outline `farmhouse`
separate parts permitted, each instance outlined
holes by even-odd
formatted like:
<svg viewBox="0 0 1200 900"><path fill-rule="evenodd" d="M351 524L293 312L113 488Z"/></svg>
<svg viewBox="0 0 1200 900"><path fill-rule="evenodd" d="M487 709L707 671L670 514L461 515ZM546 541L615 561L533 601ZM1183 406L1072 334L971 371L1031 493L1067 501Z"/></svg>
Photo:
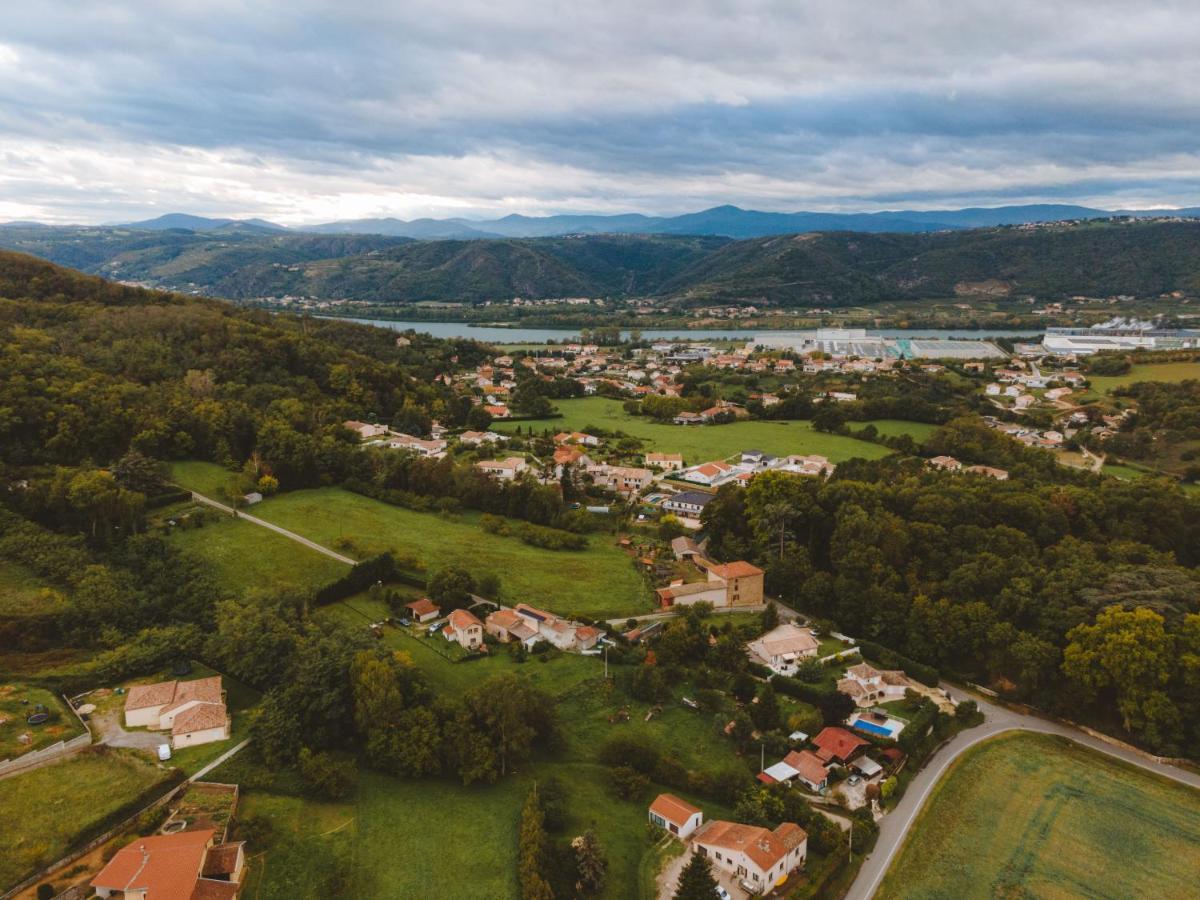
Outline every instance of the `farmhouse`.
<svg viewBox="0 0 1200 900"><path fill-rule="evenodd" d="M777 674L787 676L793 674L800 659L817 657L819 644L809 629L802 628L791 623L783 623L748 644L748 648L755 658Z"/></svg>
<svg viewBox="0 0 1200 900"><path fill-rule="evenodd" d="M703 814L701 810L672 794L664 793L657 796L649 807L649 819L650 823L667 831L671 834L682 839L689 837L703 822Z"/></svg>
<svg viewBox="0 0 1200 900"><path fill-rule="evenodd" d="M706 575L706 581L673 584L656 590L660 605L665 608L675 605L690 605L700 602L707 602L718 608L745 606L757 606L763 604L763 570L745 561L740 561L727 564L715 564L695 555L693 562L697 569Z"/></svg>
<svg viewBox="0 0 1200 900"><path fill-rule="evenodd" d="M535 608L520 602L515 608L515 612L519 614L529 626L535 629L539 638L547 641L560 650L589 649L597 642L600 633L594 629L576 625L549 612Z"/></svg>
<svg viewBox="0 0 1200 900"><path fill-rule="evenodd" d="M446 640L457 643L466 650L474 650L480 648L483 644L483 624L475 615L464 609L456 609L450 613L447 623L443 631Z"/></svg>
<svg viewBox="0 0 1200 900"><path fill-rule="evenodd" d="M137 838L119 850L90 883L98 897L122 900L237 900L245 863L243 843L214 844L215 830L205 829Z"/></svg>
<svg viewBox="0 0 1200 900"><path fill-rule="evenodd" d="M952 457L943 455L934 457L928 460L927 464L931 467L945 471L958 471L962 468L962 464L956 459Z"/></svg>
<svg viewBox="0 0 1200 900"><path fill-rule="evenodd" d="M427 622L437 618L440 614L440 608L427 598L423 598L404 605L409 610L414 620L420 623Z"/></svg>
<svg viewBox="0 0 1200 900"><path fill-rule="evenodd" d="M126 727L145 727L155 730L171 730L171 745L176 749L229 739L231 731L220 676L181 682L171 681L131 687L126 696L124 715Z"/></svg>
<svg viewBox="0 0 1200 900"><path fill-rule="evenodd" d="M727 872L766 891L805 861L807 848L807 833L795 823L785 822L773 831L760 827L714 819L702 827L693 837L692 844L701 854L712 861L714 868Z"/></svg>

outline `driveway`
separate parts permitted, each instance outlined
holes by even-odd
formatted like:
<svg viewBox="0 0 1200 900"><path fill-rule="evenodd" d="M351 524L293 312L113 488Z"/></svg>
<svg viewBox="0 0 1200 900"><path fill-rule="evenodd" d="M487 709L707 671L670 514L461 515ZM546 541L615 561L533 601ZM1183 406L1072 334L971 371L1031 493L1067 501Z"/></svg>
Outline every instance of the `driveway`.
<svg viewBox="0 0 1200 900"><path fill-rule="evenodd" d="M98 742L113 747L133 748L147 751L156 754L158 746L170 740L167 732L157 733L141 730L131 731L126 730L121 723L123 713L119 709L93 716L91 724L99 738Z"/></svg>
<svg viewBox="0 0 1200 900"><path fill-rule="evenodd" d="M1062 736L1091 749L1200 790L1200 775L1177 767L1151 761L1136 752L1112 745L1071 726L1014 711L956 687L942 685L957 696L969 696L977 702L986 720L981 725L958 734L936 754L932 763L916 775L896 808L879 822L880 830L875 849L865 861L846 895L846 900L869 900L874 894L908 831L934 787L955 760L964 752L979 743L1004 732L1022 730Z"/></svg>

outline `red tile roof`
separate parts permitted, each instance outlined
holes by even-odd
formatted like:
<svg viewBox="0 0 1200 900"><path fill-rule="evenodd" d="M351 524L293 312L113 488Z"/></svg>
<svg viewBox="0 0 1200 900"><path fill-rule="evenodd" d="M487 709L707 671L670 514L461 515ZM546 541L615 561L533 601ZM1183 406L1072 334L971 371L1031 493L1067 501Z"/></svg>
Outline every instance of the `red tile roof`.
<svg viewBox="0 0 1200 900"><path fill-rule="evenodd" d="M846 761L861 747L869 746L869 742L840 727L826 727L811 741L822 751L818 755L822 757Z"/></svg>
<svg viewBox="0 0 1200 900"><path fill-rule="evenodd" d="M151 900L191 900L205 859L208 845L216 831L212 829L138 838L120 850L91 882L91 886L112 891L144 891Z"/></svg>
<svg viewBox="0 0 1200 900"><path fill-rule="evenodd" d="M808 837L806 832L794 823L783 823L773 833L766 828L719 820L715 820L708 823L693 839L699 843L743 853L764 872L769 870Z"/></svg>
<svg viewBox="0 0 1200 900"><path fill-rule="evenodd" d="M710 571L719 577L727 580L733 578L754 576L764 574L763 570L745 561L738 561L725 564L711 566Z"/></svg>
<svg viewBox="0 0 1200 900"><path fill-rule="evenodd" d="M465 609L457 609L452 611L449 617L449 624L456 630L465 630L473 626L478 626L482 628L483 623L474 615Z"/></svg>
<svg viewBox="0 0 1200 900"><path fill-rule="evenodd" d="M828 778L828 769L817 755L807 750L789 752L784 758L783 762L795 769L804 780L813 784L820 784Z"/></svg>
<svg viewBox="0 0 1200 900"><path fill-rule="evenodd" d="M227 710L223 703L200 703L179 713L174 719L172 725L172 735L179 735L227 726L228 722Z"/></svg>
<svg viewBox="0 0 1200 900"><path fill-rule="evenodd" d="M441 611L429 598L422 598L422 599L406 604L406 608L410 610L417 616L422 616L431 612L436 613Z"/></svg>
<svg viewBox="0 0 1200 900"><path fill-rule="evenodd" d="M664 793L657 796L650 806L650 811L666 820L679 826L684 826L690 817L702 811L673 794Z"/></svg>

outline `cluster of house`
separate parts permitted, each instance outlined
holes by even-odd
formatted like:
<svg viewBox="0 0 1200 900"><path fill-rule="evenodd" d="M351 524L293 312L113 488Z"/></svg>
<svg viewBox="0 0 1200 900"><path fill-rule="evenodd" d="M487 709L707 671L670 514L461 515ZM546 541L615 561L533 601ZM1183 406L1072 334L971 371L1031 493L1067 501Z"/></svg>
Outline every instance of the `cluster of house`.
<svg viewBox="0 0 1200 900"><path fill-rule="evenodd" d="M782 760L766 768L757 775L758 780L766 784L783 783L798 783L814 792L821 793L827 790L834 765L845 767L868 779L881 775L888 768L895 768L904 761L904 753L896 748L885 748L877 754L884 760L882 764L865 753L873 744L843 727L828 726L810 740L811 748L790 751ZM798 732L796 738L804 738Z"/></svg>
<svg viewBox="0 0 1200 900"><path fill-rule="evenodd" d="M228 739L232 733L220 676L186 681L168 681L130 687L126 695L124 710L125 727L141 727L170 732L172 748L179 749Z"/></svg>
<svg viewBox="0 0 1200 900"><path fill-rule="evenodd" d="M702 810L674 795L663 793L649 805L648 816L650 823L675 837L709 860L716 874L744 883L754 893L763 893L783 883L789 875L804 864L807 854L807 833L797 824L786 821L773 830L724 820L712 820L705 822Z"/></svg>
<svg viewBox="0 0 1200 900"><path fill-rule="evenodd" d="M244 843L217 843L215 830L210 828L169 834L140 837L122 847L90 882L96 897L118 900L236 900L240 890L245 861Z"/></svg>
<svg viewBox="0 0 1200 900"><path fill-rule="evenodd" d="M440 631L447 641L459 644L464 650L478 652L484 649L484 633L489 634L502 643L519 642L529 649L543 639L559 650L580 652L592 650L602 637L598 628L578 623L520 602L514 607L501 606L482 621L467 609L454 609L442 623L439 607L426 597L405 605L412 620L422 624L434 622L441 625Z"/></svg>
<svg viewBox="0 0 1200 900"><path fill-rule="evenodd" d="M747 482L763 471L775 471L801 475L829 477L836 467L826 457L818 455L792 455L779 457L754 449L742 451L737 462L718 460L704 463L680 470L674 477L681 480L710 487L718 487L732 481Z"/></svg>
<svg viewBox="0 0 1200 900"><path fill-rule="evenodd" d="M343 423L343 427L356 433L364 446L385 447L390 449L411 451L425 457L442 458L445 454L448 444L444 436L446 430L439 425L435 425L431 439L423 439L392 430L387 425L350 420Z"/></svg>
<svg viewBox="0 0 1200 900"><path fill-rule="evenodd" d="M932 468L947 472L981 475L999 480L1007 480L1010 474L1005 470L993 467L981 465L971 465L965 466L953 456L941 455L927 459L926 464Z"/></svg>

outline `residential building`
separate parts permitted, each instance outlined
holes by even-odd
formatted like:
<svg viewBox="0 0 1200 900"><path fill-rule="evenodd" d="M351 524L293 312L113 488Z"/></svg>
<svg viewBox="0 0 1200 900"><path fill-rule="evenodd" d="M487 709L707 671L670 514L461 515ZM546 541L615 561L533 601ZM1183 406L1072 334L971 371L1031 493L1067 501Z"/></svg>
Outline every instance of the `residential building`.
<svg viewBox="0 0 1200 900"><path fill-rule="evenodd" d="M747 882L764 892L770 889L792 871L804 863L807 849L807 833L795 823L785 822L773 831L765 828L720 820L713 820L702 826L692 837L692 846L710 860L714 869L727 873Z"/></svg>
<svg viewBox="0 0 1200 900"><path fill-rule="evenodd" d="M695 466L689 469L682 471L679 477L683 480L708 486L716 486L736 474L733 466L722 461L714 461Z"/></svg>
<svg viewBox="0 0 1200 900"><path fill-rule="evenodd" d="M703 814L701 810L672 794L664 793L657 796L649 807L649 819L650 823L681 839L689 838L703 822Z"/></svg>
<svg viewBox="0 0 1200 900"><path fill-rule="evenodd" d="M528 467L524 459L520 457L509 457L502 460L490 460L477 462L476 467L481 471L501 481L512 481L517 479Z"/></svg>
<svg viewBox="0 0 1200 900"><path fill-rule="evenodd" d="M535 608L527 604L519 603L515 608L516 612L521 615L530 626L536 629L539 638L547 641L560 650L569 650L576 649L576 635L578 626L552 613Z"/></svg>
<svg viewBox="0 0 1200 900"><path fill-rule="evenodd" d="M216 831L212 828L164 835L137 837L118 851L90 883L97 897L121 900L236 900L239 894L245 860L243 842L215 844Z"/></svg>
<svg viewBox="0 0 1200 900"><path fill-rule="evenodd" d="M145 727L155 730L171 730L171 745L176 749L229 739L231 732L220 675L188 681L170 681L130 687L125 699L124 716L126 727Z"/></svg>
<svg viewBox="0 0 1200 900"><path fill-rule="evenodd" d="M683 536L672 539L671 544L673 554L677 560L686 560L691 559L701 553L699 545L691 538Z"/></svg>
<svg viewBox="0 0 1200 900"><path fill-rule="evenodd" d="M685 491L667 498L661 505L664 512L698 519L704 508L713 498L713 494L697 491Z"/></svg>
<svg viewBox="0 0 1200 900"><path fill-rule="evenodd" d="M385 443L390 449L405 450L413 452L426 457L438 457L443 456L448 443L443 439L427 440L414 437L410 435L398 433L393 433L386 438Z"/></svg>
<svg viewBox="0 0 1200 900"><path fill-rule="evenodd" d="M1009 473L1005 470L993 467L978 465L975 465L964 468L963 472L981 475L1003 481L1009 479Z"/></svg>
<svg viewBox="0 0 1200 900"><path fill-rule="evenodd" d="M404 605L409 610L413 620L419 623L423 623L431 621L439 617L440 613L439 607L432 602L429 598L422 598Z"/></svg>
<svg viewBox="0 0 1200 900"><path fill-rule="evenodd" d="M834 762L845 765L865 747L869 746L869 742L840 727L832 726L825 728L813 738L812 742L817 748L815 755L824 763Z"/></svg>
<svg viewBox="0 0 1200 900"><path fill-rule="evenodd" d="M483 624L474 614L464 609L456 609L451 612L443 632L444 637L449 641L458 643L465 650L476 650L483 646Z"/></svg>
<svg viewBox="0 0 1200 900"><path fill-rule="evenodd" d="M389 430L388 426L380 424L365 423L355 420L343 421L343 427L356 433L360 440L365 440L386 435Z"/></svg>
<svg viewBox="0 0 1200 900"><path fill-rule="evenodd" d="M763 604L763 570L745 561L740 561L727 564L715 564L698 556L692 560L698 570L706 576L706 580L694 582L681 582L657 589L656 593L660 604L664 608L676 605L690 605L701 602L707 602L718 608L726 608L742 606L757 606Z"/></svg>
<svg viewBox="0 0 1200 900"><path fill-rule="evenodd" d="M512 609L502 608L488 615L485 620L485 630L503 643L519 642L530 648L536 643L539 637L537 628L532 625L521 615Z"/></svg>
<svg viewBox="0 0 1200 900"><path fill-rule="evenodd" d="M664 453L652 452L645 454L645 464L650 467L660 469L664 471L676 471L684 468L684 462L682 454L674 453Z"/></svg>
<svg viewBox="0 0 1200 900"><path fill-rule="evenodd" d="M606 489L625 494L636 494L649 485L653 478L653 473L649 469L602 464L586 466L586 471L593 479L594 484Z"/></svg>
<svg viewBox="0 0 1200 900"><path fill-rule="evenodd" d="M953 457L941 455L931 458L926 462L930 467L950 472L959 471L962 467L962 463Z"/></svg>
<svg viewBox="0 0 1200 900"><path fill-rule="evenodd" d="M833 474L836 468L825 456L815 455L792 455L776 460L774 468L779 471L802 475L827 477Z"/></svg>
<svg viewBox="0 0 1200 900"><path fill-rule="evenodd" d="M777 674L788 676L793 674L799 661L805 658L816 658L818 654L819 642L809 629L802 628L792 623L783 623L749 643L748 648L757 659Z"/></svg>
<svg viewBox="0 0 1200 900"><path fill-rule="evenodd" d="M903 699L907 689L911 686L908 678L902 671L896 670L879 671L865 662L847 668L844 678L838 681L837 689L851 697L859 707L868 707L887 700Z"/></svg>
<svg viewBox="0 0 1200 900"><path fill-rule="evenodd" d="M495 432L487 431L483 432L473 431L465 431L459 437L459 442L471 446L478 446L484 443L502 443L507 441L507 437Z"/></svg>
<svg viewBox="0 0 1200 900"><path fill-rule="evenodd" d="M811 790L819 792L828 786L829 769L816 754L808 750L789 752L784 758L783 762L790 766L797 774L795 778Z"/></svg>

